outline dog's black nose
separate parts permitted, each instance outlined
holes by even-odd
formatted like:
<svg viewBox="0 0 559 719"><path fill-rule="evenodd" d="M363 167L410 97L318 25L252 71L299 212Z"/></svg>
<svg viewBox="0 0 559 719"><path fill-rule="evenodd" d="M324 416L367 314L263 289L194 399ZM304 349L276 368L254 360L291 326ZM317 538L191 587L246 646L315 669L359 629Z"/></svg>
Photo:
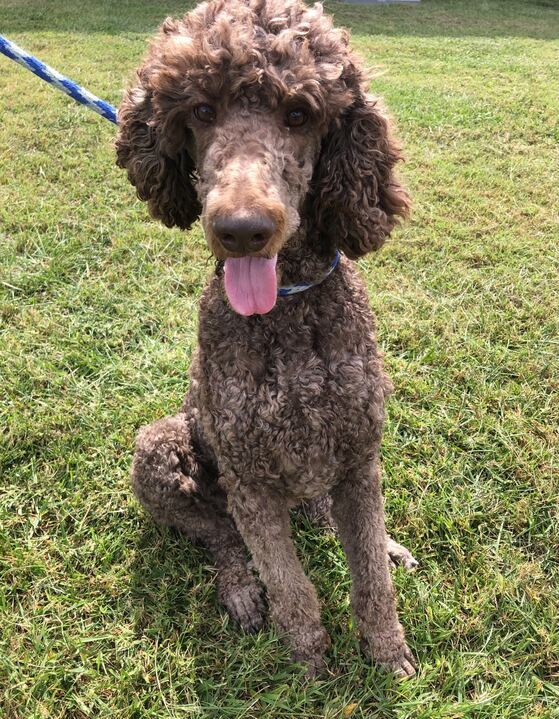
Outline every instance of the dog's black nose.
<svg viewBox="0 0 559 719"><path fill-rule="evenodd" d="M255 213L219 216L213 220L213 231L225 249L236 253L247 254L259 251L264 247L275 232L277 227L273 219L264 214Z"/></svg>

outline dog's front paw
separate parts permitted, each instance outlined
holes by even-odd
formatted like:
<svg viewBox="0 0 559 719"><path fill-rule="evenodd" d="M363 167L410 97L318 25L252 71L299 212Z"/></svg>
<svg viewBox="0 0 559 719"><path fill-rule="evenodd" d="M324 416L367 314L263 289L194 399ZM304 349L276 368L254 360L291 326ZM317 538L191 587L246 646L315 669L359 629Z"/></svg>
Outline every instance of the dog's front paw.
<svg viewBox="0 0 559 719"><path fill-rule="evenodd" d="M417 663L411 651L404 641L398 651L383 659L375 657L375 660L386 670L393 673L396 676L403 679L415 675L417 668Z"/></svg>
<svg viewBox="0 0 559 719"><path fill-rule="evenodd" d="M320 654L309 656L295 652L293 655L293 660L305 667L304 680L308 681L324 674L326 667L324 656Z"/></svg>
<svg viewBox="0 0 559 719"><path fill-rule="evenodd" d="M416 672L417 668L417 663L411 651L405 641L401 627L396 632L376 635L370 640L363 640L362 644L364 649L373 659L377 663L383 668L401 678L405 678L413 676Z"/></svg>
<svg viewBox="0 0 559 719"><path fill-rule="evenodd" d="M326 667L324 656L331 643L330 636L320 624L318 627L301 634L297 638L296 645L293 652L293 659L306 667L305 679L311 679L323 673Z"/></svg>

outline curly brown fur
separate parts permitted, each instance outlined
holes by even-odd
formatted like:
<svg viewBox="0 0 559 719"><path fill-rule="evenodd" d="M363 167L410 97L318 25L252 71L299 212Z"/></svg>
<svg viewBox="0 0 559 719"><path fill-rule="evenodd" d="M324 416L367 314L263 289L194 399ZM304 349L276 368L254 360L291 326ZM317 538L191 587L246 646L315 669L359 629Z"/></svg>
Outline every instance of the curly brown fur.
<svg viewBox="0 0 559 719"><path fill-rule="evenodd" d="M320 668L330 640L321 624L318 599L297 558L290 536L289 507L305 501L334 516L353 576L352 604L367 653L401 675L413 673L414 664L396 614L394 594L388 568L378 457L386 395L391 391L374 338L374 322L363 286L347 258L325 281L300 294L278 299L265 309L242 299L238 308L226 283L234 259L246 267L276 261L274 283L312 282L324 275L338 247L352 260L380 246L408 207L408 198L393 172L401 156L380 103L367 94L367 80L343 30L335 29L319 5L309 8L298 0L211 0L179 20L166 19L120 108L117 158L154 217L186 230L200 214L210 250L225 264L226 282L219 272L209 281L200 303L199 344L190 372L190 389L181 412L140 431L131 475L137 496L159 522L176 527L207 546L215 554L219 572L219 597L246 628L259 628L265 615L261 589L246 563L245 544L267 590L272 617L292 645L294 657L308 664L310 673ZM237 280L243 290L261 291L249 280ZM225 221L233 234L221 230Z"/></svg>

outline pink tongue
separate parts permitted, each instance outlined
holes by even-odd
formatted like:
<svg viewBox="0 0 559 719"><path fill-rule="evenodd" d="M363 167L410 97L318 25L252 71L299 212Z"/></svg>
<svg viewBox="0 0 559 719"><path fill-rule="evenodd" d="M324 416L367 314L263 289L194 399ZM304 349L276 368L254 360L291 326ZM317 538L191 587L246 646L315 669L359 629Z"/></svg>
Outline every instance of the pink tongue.
<svg viewBox="0 0 559 719"><path fill-rule="evenodd" d="M234 310L245 317L253 314L264 314L268 312L274 307L277 297L277 286L276 269L277 255L270 259L261 257L248 256L239 258L228 258L225 262L225 289L229 300Z"/></svg>

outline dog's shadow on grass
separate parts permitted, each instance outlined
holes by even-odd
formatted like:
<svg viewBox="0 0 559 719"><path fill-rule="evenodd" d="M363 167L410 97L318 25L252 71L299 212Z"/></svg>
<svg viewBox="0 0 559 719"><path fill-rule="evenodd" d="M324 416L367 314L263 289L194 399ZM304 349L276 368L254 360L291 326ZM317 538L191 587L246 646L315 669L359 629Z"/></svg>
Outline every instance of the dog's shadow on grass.
<svg viewBox="0 0 559 719"><path fill-rule="evenodd" d="M147 521L139 535L130 574L130 586L134 621L136 633L161 640L174 636L180 637L185 634L191 639L197 635L206 637L209 627L223 624L215 593L215 570L208 552L194 544L175 530L157 527Z"/></svg>

